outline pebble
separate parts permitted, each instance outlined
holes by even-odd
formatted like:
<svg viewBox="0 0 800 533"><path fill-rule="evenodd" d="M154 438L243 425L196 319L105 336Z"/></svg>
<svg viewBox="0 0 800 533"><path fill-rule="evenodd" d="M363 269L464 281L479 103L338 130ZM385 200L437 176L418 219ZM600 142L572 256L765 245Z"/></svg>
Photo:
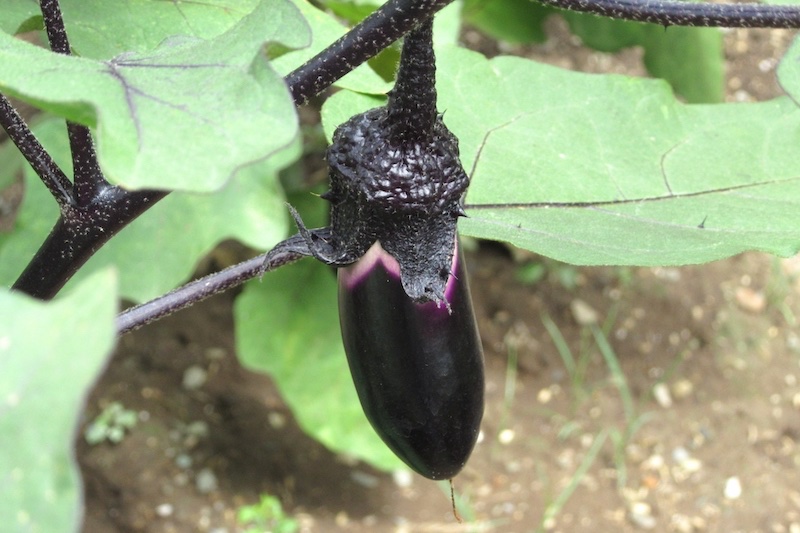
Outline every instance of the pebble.
<svg viewBox="0 0 800 533"><path fill-rule="evenodd" d="M185 426L184 431L187 436L192 436L200 438L208 437L210 430L208 423L199 419L198 421L194 421Z"/></svg>
<svg viewBox="0 0 800 533"><path fill-rule="evenodd" d="M197 473L195 481L196 487L199 492L204 494L216 491L218 487L218 483L215 473L209 468L204 468Z"/></svg>
<svg viewBox="0 0 800 533"><path fill-rule="evenodd" d="M736 475L727 479L725 483L724 492L725 499L732 500L738 499L742 493L742 488L740 480Z"/></svg>
<svg viewBox="0 0 800 533"><path fill-rule="evenodd" d="M395 485L401 488L406 488L410 487L413 483L413 476L411 472L403 469L399 469L392 472L392 477Z"/></svg>
<svg viewBox="0 0 800 533"><path fill-rule="evenodd" d="M693 383L689 380L684 378L679 380L673 384L672 391L673 395L677 398L682 399L686 398L693 393Z"/></svg>
<svg viewBox="0 0 800 533"><path fill-rule="evenodd" d="M653 394L656 401L662 408L668 408L672 407L673 403L670 391L666 384L662 382L657 384L653 387Z"/></svg>
<svg viewBox="0 0 800 533"><path fill-rule="evenodd" d="M172 504L167 503L163 503L156 507L155 511L158 516L163 518L171 516L174 512L174 508Z"/></svg>
<svg viewBox="0 0 800 533"><path fill-rule="evenodd" d="M656 520L652 515L652 510L649 504L642 502L636 502L631 505L629 515L631 522L640 529L654 529L657 525Z"/></svg>
<svg viewBox="0 0 800 533"><path fill-rule="evenodd" d="M282 429L286 424L286 417L281 413L276 411L272 411L268 413L268 421L271 427L275 429Z"/></svg>
<svg viewBox="0 0 800 533"><path fill-rule="evenodd" d="M738 287L735 292L735 298L740 307L746 311L754 313L760 313L766 308L766 297L762 291L757 291L749 287Z"/></svg>
<svg viewBox="0 0 800 533"><path fill-rule="evenodd" d="M357 484L362 486L366 488L376 488L379 484L379 479L375 476L362 471L357 470L353 470L350 475L351 479Z"/></svg>
<svg viewBox="0 0 800 533"><path fill-rule="evenodd" d="M193 365L186 369L183 375L182 384L183 388L187 390L196 390L203 386L207 380L207 371L199 366Z"/></svg>
<svg viewBox="0 0 800 533"><path fill-rule="evenodd" d="M570 309L577 324L583 326L594 325L598 323L598 313L586 302L578 298L575 299L570 302Z"/></svg>
<svg viewBox="0 0 800 533"><path fill-rule="evenodd" d="M190 456L186 454L179 454L175 459L175 465L182 469L186 469L190 468L192 464L192 460Z"/></svg>
<svg viewBox="0 0 800 533"><path fill-rule="evenodd" d="M510 444L513 440L515 436L515 432L510 429L504 429L499 433L498 437L498 441L502 444Z"/></svg>

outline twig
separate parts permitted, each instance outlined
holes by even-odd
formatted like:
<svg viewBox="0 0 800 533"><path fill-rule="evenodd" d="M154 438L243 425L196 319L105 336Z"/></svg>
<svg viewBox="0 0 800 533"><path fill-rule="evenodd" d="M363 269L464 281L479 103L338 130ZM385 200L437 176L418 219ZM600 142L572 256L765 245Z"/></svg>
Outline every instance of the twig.
<svg viewBox="0 0 800 533"><path fill-rule="evenodd" d="M73 165L74 196L79 208L88 206L100 193L110 185L105 179L100 169L90 130L87 126L68 121L67 126ZM51 49L54 52L66 55L71 55L71 49L58 0L41 0L40 6L46 31Z"/></svg>
<svg viewBox="0 0 800 533"><path fill-rule="evenodd" d="M771 5L750 3L742 4L718 4L705 2L673 1L610 0L539 0L542 4L564 9L595 14L606 17L658 24L664 26L738 27L745 28L800 28L800 6L790 5Z"/></svg>
<svg viewBox="0 0 800 533"><path fill-rule="evenodd" d="M286 82L296 103L300 105L319 94L333 83L413 29L419 24L453 1L451 0L390 0L335 42L286 77Z"/></svg>
<svg viewBox="0 0 800 533"><path fill-rule="evenodd" d="M40 176L44 184L54 197L56 201L62 209L73 203L72 184L64 173L47 152L33 134L28 126L10 102L4 95L0 94L0 124L36 173Z"/></svg>
<svg viewBox="0 0 800 533"><path fill-rule="evenodd" d="M310 254L305 240L299 235L294 235L278 244L269 252L189 283L153 300L128 309L119 315L116 322L118 335L124 334L221 292L241 284L248 280L284 265L291 263Z"/></svg>

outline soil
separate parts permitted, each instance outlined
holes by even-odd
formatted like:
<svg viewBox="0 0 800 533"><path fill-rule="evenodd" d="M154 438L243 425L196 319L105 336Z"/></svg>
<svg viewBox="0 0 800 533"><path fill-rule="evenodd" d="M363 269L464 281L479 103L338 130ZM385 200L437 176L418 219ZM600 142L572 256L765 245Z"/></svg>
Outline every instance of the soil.
<svg viewBox="0 0 800 533"><path fill-rule="evenodd" d="M86 488L85 532L237 532L236 509L257 502L262 493L278 496L286 513L298 521L300 532L600 531L698 531L800 533L800 257L782 260L753 253L702 266L648 269L572 267L484 242L468 255L472 291L485 351L487 373L486 410L480 441L466 469L454 480L463 522L454 519L447 486L416 476L394 476L337 456L306 436L297 426L269 377L244 370L235 359L231 310L235 292L223 294L122 338L110 365L90 396L85 419L90 422L112 401L138 413L139 422L117 443L88 444L80 437L76 448ZM738 30L726 32L730 100L765 99L781 93L774 80L775 57L780 57L794 32ZM573 68L642 74L639 51L630 50L614 56L584 50L554 19L549 42L539 46L508 50ZM467 31L465 41L482 48L496 46ZM611 360L598 349L595 334L609 341ZM529 275L542 272L542 278L531 283Z"/></svg>

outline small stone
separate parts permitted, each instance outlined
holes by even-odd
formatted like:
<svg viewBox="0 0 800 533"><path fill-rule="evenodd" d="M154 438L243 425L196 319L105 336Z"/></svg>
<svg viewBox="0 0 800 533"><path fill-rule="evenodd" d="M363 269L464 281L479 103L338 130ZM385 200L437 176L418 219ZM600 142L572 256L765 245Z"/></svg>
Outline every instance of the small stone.
<svg viewBox="0 0 800 533"><path fill-rule="evenodd" d="M735 292L735 297L739 306L746 311L753 313L760 313L766 308L766 297L762 291L757 291L749 287L738 287Z"/></svg>
<svg viewBox="0 0 800 533"><path fill-rule="evenodd" d="M282 413L275 411L271 411L268 415L268 420L272 428L277 429L282 429L286 424L286 417Z"/></svg>
<svg viewBox="0 0 800 533"><path fill-rule="evenodd" d="M197 365L192 365L186 369L183 375L182 384L183 388L187 390L196 390L203 386L207 380L207 371Z"/></svg>
<svg viewBox="0 0 800 533"><path fill-rule="evenodd" d="M537 395L537 399L541 404L545 404L549 403L553 396L552 391L548 388L542 388Z"/></svg>
<svg viewBox="0 0 800 533"><path fill-rule="evenodd" d="M504 429L498 434L498 439L501 444L510 444L513 440L515 436L515 432L510 429Z"/></svg>
<svg viewBox="0 0 800 533"><path fill-rule="evenodd" d="M410 487L413 483L413 474L409 471L400 469L393 471L392 476L395 485L401 488L406 488Z"/></svg>
<svg viewBox="0 0 800 533"><path fill-rule="evenodd" d="M690 380L686 379L681 379L673 384L672 389L672 394L678 399L682 399L686 398L693 393L693 384Z"/></svg>
<svg viewBox="0 0 800 533"><path fill-rule="evenodd" d="M598 323L598 313L586 302L577 298L570 303L570 309L577 324L583 326L594 325Z"/></svg>
<svg viewBox="0 0 800 533"><path fill-rule="evenodd" d="M190 468L192 464L192 460L190 456L186 454L179 454L175 459L175 465L182 469L186 469Z"/></svg>
<svg viewBox="0 0 800 533"><path fill-rule="evenodd" d="M631 505L629 516L632 523L640 529L654 529L656 526L656 521L652 514L651 506L643 502L636 502Z"/></svg>
<svg viewBox="0 0 800 533"><path fill-rule="evenodd" d="M209 429L208 423L202 420L190 422L184 429L184 431L187 436L191 436L199 438L204 438L208 436L210 432L210 427Z"/></svg>
<svg viewBox="0 0 800 533"><path fill-rule="evenodd" d="M197 473L195 483L197 490L201 493L206 494L217 490L218 486L218 482L215 473L209 468L204 468Z"/></svg>
<svg viewBox="0 0 800 533"><path fill-rule="evenodd" d="M666 384L662 383L656 384L653 388L653 394L656 401L662 408L668 408L672 407L673 403L670 391Z"/></svg>
<svg viewBox="0 0 800 533"><path fill-rule="evenodd" d="M174 511L173 505L168 503L164 503L157 506L155 510L157 516L164 518L172 515Z"/></svg>
<svg viewBox="0 0 800 533"><path fill-rule="evenodd" d="M353 470L350 475L351 479L356 483L366 488L373 488L377 487L379 483L379 479L375 476L362 471L357 470Z"/></svg>
<svg viewBox="0 0 800 533"><path fill-rule="evenodd" d="M740 480L736 475L727 479L725 483L724 492L725 499L732 500L738 499L742 493L742 488Z"/></svg>
<svg viewBox="0 0 800 533"><path fill-rule="evenodd" d="M335 517L335 522L338 527L344 527L348 525L350 521L348 514L343 511L338 512Z"/></svg>

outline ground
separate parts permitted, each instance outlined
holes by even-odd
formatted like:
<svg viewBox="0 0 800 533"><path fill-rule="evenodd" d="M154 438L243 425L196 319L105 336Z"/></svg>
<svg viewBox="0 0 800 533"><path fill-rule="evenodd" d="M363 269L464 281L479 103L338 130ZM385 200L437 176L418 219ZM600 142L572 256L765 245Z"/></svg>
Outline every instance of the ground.
<svg viewBox="0 0 800 533"><path fill-rule="evenodd" d="M235 358L231 309L235 292L226 293L122 338L111 363L89 398L85 420L92 420L113 401L138 414L139 422L117 444L76 442L86 489L85 533L237 531L236 509L257 502L261 494L274 494L303 531L403 532L494 531L697 531L800 533L800 258L782 260L753 253L702 266L657 269L575 268L492 244L480 244L466 258L485 353L487 372L487 407L480 441L466 469L454 480L463 523L453 517L447 486L415 476L392 476L332 454L300 431L269 378L243 370ZM780 92L774 82L774 57L779 57L792 34L784 31L748 32L728 31L729 99L764 99ZM514 51L573 68L642 73L636 50L612 56L584 51L555 20L549 44ZM464 38L480 48L490 46L469 32Z"/></svg>

